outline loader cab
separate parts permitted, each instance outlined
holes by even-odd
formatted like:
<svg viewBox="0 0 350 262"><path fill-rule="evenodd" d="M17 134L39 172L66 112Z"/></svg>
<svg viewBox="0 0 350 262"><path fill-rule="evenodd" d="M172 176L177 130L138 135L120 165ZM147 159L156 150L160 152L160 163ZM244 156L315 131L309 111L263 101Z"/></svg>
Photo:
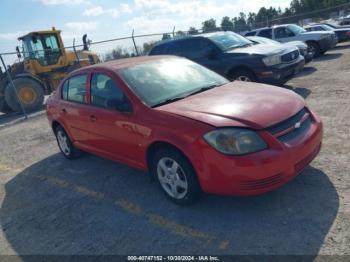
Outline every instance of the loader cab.
<svg viewBox="0 0 350 262"><path fill-rule="evenodd" d="M62 57L64 52L63 47L62 41L60 35L60 31L53 30L51 31L32 32L18 39L22 41L23 51L23 55L25 60L29 60L33 59L37 61L42 67L56 65L59 61L60 57Z"/></svg>

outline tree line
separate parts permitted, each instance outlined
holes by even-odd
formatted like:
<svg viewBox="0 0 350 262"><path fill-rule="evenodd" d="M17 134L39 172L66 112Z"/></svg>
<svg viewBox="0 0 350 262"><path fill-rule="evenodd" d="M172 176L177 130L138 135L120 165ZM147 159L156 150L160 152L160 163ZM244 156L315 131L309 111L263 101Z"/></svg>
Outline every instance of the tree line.
<svg viewBox="0 0 350 262"><path fill-rule="evenodd" d="M240 12L238 16L231 18L227 16L223 17L219 26L217 24L215 19L211 19L207 20L202 23L202 32L211 32L216 31L220 29L224 31L235 31L239 32L249 30L255 27L267 26L269 22L278 19L282 20L288 17L293 16L297 16L308 12L315 11L327 8L331 8L340 5L345 4L350 2L349 0L292 0L289 7L288 7L283 10L281 8L269 7L270 8L262 7L257 13L253 12L249 12L248 14ZM189 30L190 34L193 30L192 26Z"/></svg>

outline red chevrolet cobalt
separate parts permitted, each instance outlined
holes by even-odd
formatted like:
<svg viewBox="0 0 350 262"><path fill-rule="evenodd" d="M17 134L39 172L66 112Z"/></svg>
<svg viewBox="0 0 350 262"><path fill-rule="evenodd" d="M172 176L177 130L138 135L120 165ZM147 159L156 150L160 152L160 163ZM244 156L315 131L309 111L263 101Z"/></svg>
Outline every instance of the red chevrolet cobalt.
<svg viewBox="0 0 350 262"><path fill-rule="evenodd" d="M48 119L57 138L59 147L64 156L70 159L77 157L80 151L85 151L147 171L158 181L160 187L169 198L179 204L187 204L197 199L201 192L240 196L257 195L277 188L291 180L313 160L320 150L322 137L322 125L320 120L306 105L304 100L293 92L277 87L260 84L243 82L231 82L204 67L185 59L169 56L153 56L118 60L88 67L75 71L68 76L49 100L47 106Z"/></svg>

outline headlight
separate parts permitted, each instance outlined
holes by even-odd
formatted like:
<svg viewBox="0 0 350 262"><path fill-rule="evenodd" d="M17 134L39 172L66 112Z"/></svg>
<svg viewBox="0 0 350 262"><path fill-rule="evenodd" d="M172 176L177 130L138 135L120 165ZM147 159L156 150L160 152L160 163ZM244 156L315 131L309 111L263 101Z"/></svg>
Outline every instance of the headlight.
<svg viewBox="0 0 350 262"><path fill-rule="evenodd" d="M270 56L263 58L263 61L266 66L270 66L278 64L282 64L281 57L280 55L273 55L271 56Z"/></svg>
<svg viewBox="0 0 350 262"><path fill-rule="evenodd" d="M222 128L210 132L204 135L204 138L206 142L220 152L224 154L233 155L240 155L252 153L256 152L261 151L267 148L267 145L257 133L251 130L242 128Z"/></svg>

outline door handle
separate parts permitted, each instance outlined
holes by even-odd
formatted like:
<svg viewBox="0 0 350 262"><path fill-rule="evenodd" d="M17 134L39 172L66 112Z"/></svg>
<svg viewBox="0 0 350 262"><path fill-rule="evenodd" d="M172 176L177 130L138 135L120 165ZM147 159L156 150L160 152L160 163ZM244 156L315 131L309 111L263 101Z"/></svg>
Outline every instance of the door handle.
<svg viewBox="0 0 350 262"><path fill-rule="evenodd" d="M93 115L90 115L90 119L93 123L94 122L98 119Z"/></svg>
<svg viewBox="0 0 350 262"><path fill-rule="evenodd" d="M66 113L67 113L66 109L64 108L60 110L62 111L61 112L65 114Z"/></svg>

